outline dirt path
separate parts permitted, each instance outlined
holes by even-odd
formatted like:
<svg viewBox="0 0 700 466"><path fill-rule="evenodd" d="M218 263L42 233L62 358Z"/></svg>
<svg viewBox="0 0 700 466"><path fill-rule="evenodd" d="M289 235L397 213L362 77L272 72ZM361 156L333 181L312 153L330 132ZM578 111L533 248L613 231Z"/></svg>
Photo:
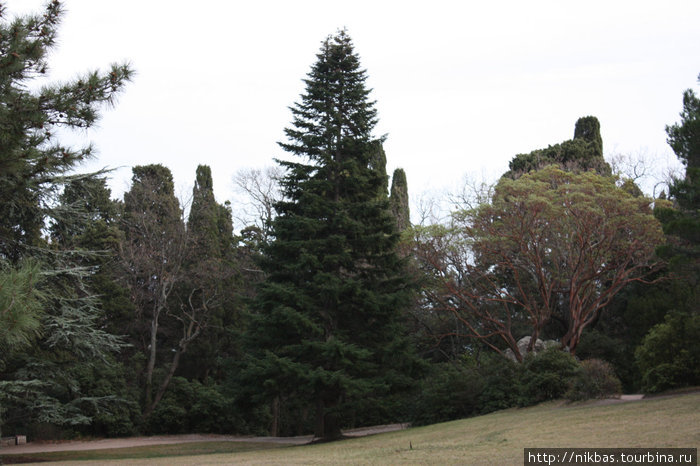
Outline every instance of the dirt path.
<svg viewBox="0 0 700 466"><path fill-rule="evenodd" d="M185 434L183 435L170 435L143 437L115 438L85 441L47 442L36 442L20 445L4 447L0 450L1 454L19 454L40 453L60 451L78 451L123 448L154 445L175 444L199 442L263 442L292 445L299 445L308 443L313 440L313 436L281 437L267 437L237 436L206 434ZM343 431L347 437L357 437L405 429L408 424L391 424Z"/></svg>

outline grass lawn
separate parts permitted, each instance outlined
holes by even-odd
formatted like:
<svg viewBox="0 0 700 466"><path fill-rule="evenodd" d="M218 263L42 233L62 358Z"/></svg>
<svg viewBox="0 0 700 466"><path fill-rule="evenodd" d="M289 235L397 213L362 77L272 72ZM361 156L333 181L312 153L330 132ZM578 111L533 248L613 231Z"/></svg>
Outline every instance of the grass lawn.
<svg viewBox="0 0 700 466"><path fill-rule="evenodd" d="M525 409L512 409L473 418L367 437L325 444L285 447L258 444L247 449L223 452L203 450L187 452L193 445L166 446L179 449L179 453L156 454L157 447L149 447L150 455L111 460L106 451L89 452L93 457L65 456L59 459L86 460L91 464L142 465L257 464L466 464L523 464L523 449L527 447L578 447L582 448L665 447L700 448L700 392L683 395L608 405L566 405L559 402L552 402ZM188 456L155 457L175 454ZM76 464L70 462L52 464Z"/></svg>

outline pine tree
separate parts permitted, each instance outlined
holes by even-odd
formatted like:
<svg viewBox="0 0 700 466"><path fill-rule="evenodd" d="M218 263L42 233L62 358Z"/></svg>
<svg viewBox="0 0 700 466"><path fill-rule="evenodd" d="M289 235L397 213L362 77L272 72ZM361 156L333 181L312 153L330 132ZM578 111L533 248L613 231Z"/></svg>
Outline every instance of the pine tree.
<svg viewBox="0 0 700 466"><path fill-rule="evenodd" d="M279 145L289 153L304 158L305 162L278 161L287 171L281 182L286 199L275 206L278 213L272 225L273 242L266 248L262 266L268 277L259 290L249 336L257 353L249 371L259 378L259 385L277 408L280 400L300 399L316 409L315 434L326 439L337 438L344 422L343 417L354 403L368 403L406 381L403 371L409 358L399 318L411 295L403 263L396 253L398 233L388 205L386 168L378 155L379 141L372 135L377 119L377 112L365 86L366 77L347 32L341 31L324 41L305 83L306 91L292 108L293 122L285 131L288 141Z"/></svg>
<svg viewBox="0 0 700 466"><path fill-rule="evenodd" d="M0 4L0 328L0 419L6 406L21 414L21 422L49 422L53 424L83 424L91 421L79 404L82 394L71 371L108 356L110 351L119 346L117 340L100 329L95 297L84 283L90 272L80 268L83 252L48 244L44 236L46 225L56 221L75 222L78 211L57 208L59 192L73 177L66 175L92 154L92 147L72 147L61 142L57 137L60 131L91 128L97 120L102 104L111 104L130 78L132 71L127 65L113 65L107 73L93 72L62 84L46 84L40 88L35 81L45 79L48 70L47 57L54 48L62 11L61 1L49 1L43 13L8 20L4 5Z"/></svg>
<svg viewBox="0 0 700 466"><path fill-rule="evenodd" d="M669 241L661 252L671 263L677 274L684 278L692 290L692 296L696 297L700 291L699 281L700 271L700 100L692 89L687 89L683 96L683 109L680 122L666 127L668 142L686 169L684 178L675 180L669 188L669 195L673 202L673 208L667 203L659 203L655 208L655 214L664 225L664 231L668 236ZM693 299L694 305L688 309L695 313L700 309L697 299Z"/></svg>

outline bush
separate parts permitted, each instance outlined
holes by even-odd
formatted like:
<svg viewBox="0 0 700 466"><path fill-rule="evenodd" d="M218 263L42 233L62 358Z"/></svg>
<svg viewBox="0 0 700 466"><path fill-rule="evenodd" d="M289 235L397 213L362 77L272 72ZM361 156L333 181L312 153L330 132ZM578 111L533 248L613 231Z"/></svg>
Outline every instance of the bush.
<svg viewBox="0 0 700 466"><path fill-rule="evenodd" d="M482 388L482 380L475 368L449 363L443 363L434 365L431 372L421 383L421 393L415 402L411 411L411 422L415 425L425 425L468 417L479 412L479 398Z"/></svg>
<svg viewBox="0 0 700 466"><path fill-rule="evenodd" d="M567 398L572 401L605 398L615 396L621 393L621 383L615 373L613 366L607 362L599 359L591 359L582 362L581 365L573 379L571 387L566 394Z"/></svg>
<svg viewBox="0 0 700 466"><path fill-rule="evenodd" d="M233 401L220 392L220 386L203 384L196 380L190 381L181 377L173 377L168 390L144 425L145 432L149 434L209 433L241 433L245 430L243 422L234 406Z"/></svg>
<svg viewBox="0 0 700 466"><path fill-rule="evenodd" d="M522 395L520 401L521 407L563 397L571 386L574 377L578 372L580 365L571 354L554 347L551 347L536 355L528 355L523 363L524 369L522 376Z"/></svg>
<svg viewBox="0 0 700 466"><path fill-rule="evenodd" d="M664 322L656 325L650 329L641 344L635 352L635 359L642 374L642 390L648 393L655 393L670 389L696 385L700 385L700 315L696 314L692 315L674 312L667 315Z"/></svg>
<svg viewBox="0 0 700 466"><path fill-rule="evenodd" d="M521 383L523 370L522 365L507 359L500 355L493 354L484 358L479 369L482 378L483 388L478 401L480 414L485 414L491 412L516 406L520 403L522 388Z"/></svg>

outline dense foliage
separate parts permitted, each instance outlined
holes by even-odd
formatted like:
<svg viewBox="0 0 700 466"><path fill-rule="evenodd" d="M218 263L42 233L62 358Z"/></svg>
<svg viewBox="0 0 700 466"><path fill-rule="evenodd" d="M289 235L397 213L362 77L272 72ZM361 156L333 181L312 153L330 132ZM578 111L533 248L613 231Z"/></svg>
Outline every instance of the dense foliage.
<svg viewBox="0 0 700 466"><path fill-rule="evenodd" d="M103 330L103 315L96 295L89 287L91 254L78 244L47 237L46 225L72 225L83 231L90 223L90 204L68 204L58 196L66 185L96 176L68 174L83 160L91 156L92 147L69 147L55 137L60 130L88 129L93 126L103 105L112 103L133 73L126 65L113 65L107 73L93 72L65 84L45 83L48 55L54 47L62 9L60 1L49 2L43 14L7 19L4 6L0 5L0 215L0 355L0 422L28 432L41 424L68 426L90 425L103 412L118 410L120 402L113 393L100 393L81 380L86 370L103 371L114 367L114 354L122 345L119 339ZM45 84L40 88L34 84L38 81Z"/></svg>
<svg viewBox="0 0 700 466"><path fill-rule="evenodd" d="M410 295L409 280L397 251L398 236L395 221L389 210L385 158L378 141L371 135L376 122L376 111L365 86L366 77L348 35L342 31L324 42L308 77L302 100L292 107L293 125L285 130L289 142L279 144L287 152L304 158L303 162L280 161L287 173L281 181L285 199L276 205L277 215L272 224L273 241L264 249L263 269L267 276L259 289L249 327L251 362L257 369L257 383L265 389L272 404L278 409L280 404L293 402L316 412L315 431L320 438L338 437L347 412L379 408L367 404L370 399L379 399L408 384L406 371L410 371L411 355L400 324L401 310L406 308Z"/></svg>
<svg viewBox="0 0 700 466"><path fill-rule="evenodd" d="M234 233L231 204L216 201L210 167L198 165L189 206L177 198L170 168L157 164L133 167L132 183L121 201L112 199L105 173L77 174L80 162L93 155L92 147L69 147L57 136L66 130L92 128L104 106L113 103L133 74L129 66L119 65L60 84L46 83L47 57L54 47L63 6L52 0L41 14L10 20L0 3L0 425L3 433L55 438L79 435L110 436L199 432L298 435L314 432L319 438L334 439L347 427L395 422L432 423L560 398L579 400L617 396L622 390L654 392L700 385L700 245L700 101L693 90L684 92L680 121L667 127L668 142L687 169L662 199L647 199L633 181L614 179L604 157L599 121L591 115L577 120L573 139L514 157L501 180L443 222L411 224L406 173L398 168L389 178L383 139L374 135L377 111L350 36L342 30L323 41L280 146L289 156L274 169L241 171L235 182L250 198L249 211L257 215Z"/></svg>

